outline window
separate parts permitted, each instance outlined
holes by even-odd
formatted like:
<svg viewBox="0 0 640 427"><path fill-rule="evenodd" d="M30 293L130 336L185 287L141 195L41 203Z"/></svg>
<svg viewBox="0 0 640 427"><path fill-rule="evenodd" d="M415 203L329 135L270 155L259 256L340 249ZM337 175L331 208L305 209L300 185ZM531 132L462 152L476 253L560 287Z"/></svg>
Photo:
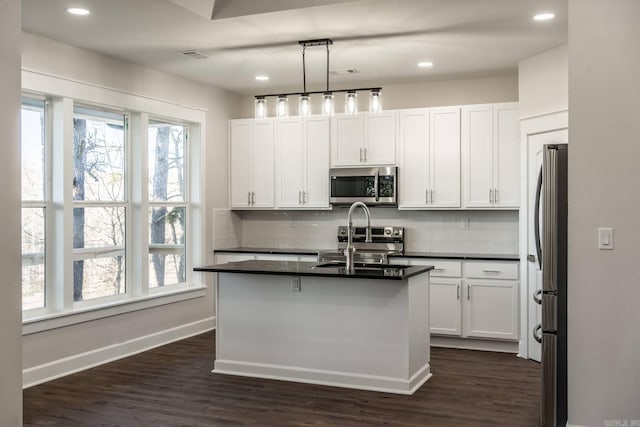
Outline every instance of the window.
<svg viewBox="0 0 640 427"><path fill-rule="evenodd" d="M47 189L45 159L45 101L36 99L22 98L21 121L22 216L22 291L23 309L43 308L46 303L45 292L46 288L45 271L45 238L47 203Z"/></svg>
<svg viewBox="0 0 640 427"><path fill-rule="evenodd" d="M60 96L34 95L35 89L22 100L22 280L24 323L33 325L29 330L40 330L80 321L205 295L199 275L192 273L192 266L203 261L201 188L197 183L202 172L200 156L204 112L159 101L111 92L93 102ZM75 95L87 94L82 83L73 83ZM123 103L111 106L102 104L104 98ZM156 112L152 115L135 109L142 106ZM189 163L193 152L196 163ZM194 141L189 140L189 132L194 134ZM50 78L51 88L56 78Z"/></svg>
<svg viewBox="0 0 640 427"><path fill-rule="evenodd" d="M158 121L150 121L148 133L148 147L149 171L148 175L149 195L149 287L153 288L185 282L186 244L185 223L187 216L185 173L185 154L187 134L187 127Z"/></svg>
<svg viewBox="0 0 640 427"><path fill-rule="evenodd" d="M126 211L125 124L125 115L76 107L74 111L73 126L73 300L78 301L120 294L126 292L125 249Z"/></svg>

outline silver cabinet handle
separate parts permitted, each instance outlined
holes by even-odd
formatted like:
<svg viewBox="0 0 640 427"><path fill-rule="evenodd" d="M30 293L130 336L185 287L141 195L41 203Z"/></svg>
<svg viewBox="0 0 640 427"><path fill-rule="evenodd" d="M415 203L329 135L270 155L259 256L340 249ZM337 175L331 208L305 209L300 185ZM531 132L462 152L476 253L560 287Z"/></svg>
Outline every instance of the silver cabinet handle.
<svg viewBox="0 0 640 427"><path fill-rule="evenodd" d="M360 150L359 155L359 161L362 162L363 160L363 150L362 148L358 149Z"/></svg>
<svg viewBox="0 0 640 427"><path fill-rule="evenodd" d="M302 193L302 198L303 204L306 204L307 202L307 193L308 192L304 191Z"/></svg>
<svg viewBox="0 0 640 427"><path fill-rule="evenodd" d="M543 342L542 341L542 336L541 329L542 331L542 326L543 325L539 324L535 326L533 330L533 338L539 343Z"/></svg>
<svg viewBox="0 0 640 427"><path fill-rule="evenodd" d="M299 191L299 193L298 204L302 204L302 191Z"/></svg>
<svg viewBox="0 0 640 427"><path fill-rule="evenodd" d="M429 202L429 189L426 189L425 194L425 204L428 204Z"/></svg>
<svg viewBox="0 0 640 427"><path fill-rule="evenodd" d="M500 270L495 270L486 269L482 270L483 273L498 274L502 273L501 272Z"/></svg>
<svg viewBox="0 0 640 427"><path fill-rule="evenodd" d="M251 204L254 205L255 205L255 192L251 192Z"/></svg>
<svg viewBox="0 0 640 427"><path fill-rule="evenodd" d="M470 300L470 284L467 284L467 299Z"/></svg>
<svg viewBox="0 0 640 427"><path fill-rule="evenodd" d="M433 271L444 271L444 268L435 268L434 266Z"/></svg>
<svg viewBox="0 0 640 427"><path fill-rule="evenodd" d="M540 289L533 293L533 299L537 304L542 305L542 297L541 299L542 294L542 290Z"/></svg>
<svg viewBox="0 0 640 427"><path fill-rule="evenodd" d="M456 286L457 290L457 299L460 299L460 286L459 282Z"/></svg>
<svg viewBox="0 0 640 427"><path fill-rule="evenodd" d="M248 199L247 201L248 205L251 205L251 192L248 192Z"/></svg>
<svg viewBox="0 0 640 427"><path fill-rule="evenodd" d="M498 190L494 188L494 203L498 203Z"/></svg>
<svg viewBox="0 0 640 427"><path fill-rule="evenodd" d="M433 201L433 195L434 191L432 188L430 191L430 202L432 205Z"/></svg>
<svg viewBox="0 0 640 427"><path fill-rule="evenodd" d="M367 148L364 148L364 160L366 163L367 159Z"/></svg>
<svg viewBox="0 0 640 427"><path fill-rule="evenodd" d="M489 189L489 202L490 204L493 203L493 193L492 189Z"/></svg>

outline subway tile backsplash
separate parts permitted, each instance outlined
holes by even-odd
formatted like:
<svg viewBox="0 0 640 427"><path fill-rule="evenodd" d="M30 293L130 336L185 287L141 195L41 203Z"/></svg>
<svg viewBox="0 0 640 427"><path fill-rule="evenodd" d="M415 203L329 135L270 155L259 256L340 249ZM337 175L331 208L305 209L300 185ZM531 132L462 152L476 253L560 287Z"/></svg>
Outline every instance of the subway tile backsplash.
<svg viewBox="0 0 640 427"><path fill-rule="evenodd" d="M405 251L485 253L518 253L518 211L401 211L391 208L371 208L371 221L373 226L396 225L405 227ZM326 249L335 248L337 244L336 232L339 225L346 225L348 208L336 208L331 211L240 211L214 210L214 248L219 249L237 246L258 247ZM358 226L365 223L364 214L359 210L354 213L353 223Z"/></svg>

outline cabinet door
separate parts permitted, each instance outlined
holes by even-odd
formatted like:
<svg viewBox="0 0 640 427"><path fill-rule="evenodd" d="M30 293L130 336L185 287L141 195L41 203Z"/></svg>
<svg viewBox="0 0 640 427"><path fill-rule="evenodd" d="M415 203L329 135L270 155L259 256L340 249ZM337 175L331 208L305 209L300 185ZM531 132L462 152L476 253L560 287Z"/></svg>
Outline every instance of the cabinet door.
<svg viewBox="0 0 640 427"><path fill-rule="evenodd" d="M430 331L433 334L450 335L460 336L462 331L461 326L461 281L456 279L430 278L430 285L429 305L430 315Z"/></svg>
<svg viewBox="0 0 640 427"><path fill-rule="evenodd" d="M491 207L493 184L493 107L489 105L462 107L462 135L463 157L463 183L466 207Z"/></svg>
<svg viewBox="0 0 640 427"><path fill-rule="evenodd" d="M273 120L255 121L253 132L250 155L252 160L250 173L251 181L251 186L254 196L252 207L257 208L270 208L274 206L274 126Z"/></svg>
<svg viewBox="0 0 640 427"><path fill-rule="evenodd" d="M494 107L494 127L495 131L494 152L494 188L494 206L501 207L520 207L520 134L519 121L517 108L515 104L505 104Z"/></svg>
<svg viewBox="0 0 640 427"><path fill-rule="evenodd" d="M302 193L304 186L303 177L304 161L303 152L304 154L303 122L301 118L278 119L277 128L276 170L276 205L279 207L300 207L302 204Z"/></svg>
<svg viewBox="0 0 640 427"><path fill-rule="evenodd" d="M314 117L306 120L305 139L305 184L303 198L303 206L307 208L329 208L329 164L330 142L330 123L328 117Z"/></svg>
<svg viewBox="0 0 640 427"><path fill-rule="evenodd" d="M363 159L364 163L373 165L390 164L395 164L396 160L395 155L396 148L395 144L396 140L396 129L395 125L396 115L393 111L380 114L365 114L365 137Z"/></svg>
<svg viewBox="0 0 640 427"><path fill-rule="evenodd" d="M332 117L331 132L331 160L332 166L349 166L362 164L364 123L362 115L353 116L349 115L337 115Z"/></svg>
<svg viewBox="0 0 640 427"><path fill-rule="evenodd" d="M438 108L430 110L430 185L429 206L441 208L448 207L460 207L460 108Z"/></svg>
<svg viewBox="0 0 640 427"><path fill-rule="evenodd" d="M250 206L249 191L250 150L251 132L251 121L231 121L229 128L230 138L229 142L230 148L230 203L232 208L242 208Z"/></svg>
<svg viewBox="0 0 640 427"><path fill-rule="evenodd" d="M513 340L518 338L518 318L517 314L518 300L518 282L509 280L466 280L466 298L464 302L464 314L465 324L464 333L468 337L504 339Z"/></svg>
<svg viewBox="0 0 640 427"><path fill-rule="evenodd" d="M399 209L423 208L427 206L429 178L429 109L399 112L399 140L397 146L397 153L399 181L399 198L398 205Z"/></svg>

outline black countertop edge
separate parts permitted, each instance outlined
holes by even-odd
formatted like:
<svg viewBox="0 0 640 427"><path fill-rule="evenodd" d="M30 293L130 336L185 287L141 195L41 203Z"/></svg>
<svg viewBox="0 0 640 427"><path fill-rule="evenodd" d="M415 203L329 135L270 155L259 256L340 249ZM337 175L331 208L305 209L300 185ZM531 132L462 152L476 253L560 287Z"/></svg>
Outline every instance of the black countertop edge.
<svg viewBox="0 0 640 427"><path fill-rule="evenodd" d="M330 277L361 279L390 280L404 280L431 270L434 266L403 266L403 268L378 268L362 270L357 270L351 274L345 273L344 268L332 267L313 268L317 263L305 262L248 260L248 261L233 262L208 266L196 267L193 271L206 272L229 273L258 274L297 276Z"/></svg>
<svg viewBox="0 0 640 427"><path fill-rule="evenodd" d="M519 261L519 254L492 254L470 253L450 253L409 251L400 256L394 255L393 258L419 258L471 260L500 261ZM270 254L293 255L311 255L316 256L319 250L308 249L288 248L242 247L237 247L233 248L217 249L213 253L257 253ZM330 249L322 249L324 250L335 251L335 247Z"/></svg>

